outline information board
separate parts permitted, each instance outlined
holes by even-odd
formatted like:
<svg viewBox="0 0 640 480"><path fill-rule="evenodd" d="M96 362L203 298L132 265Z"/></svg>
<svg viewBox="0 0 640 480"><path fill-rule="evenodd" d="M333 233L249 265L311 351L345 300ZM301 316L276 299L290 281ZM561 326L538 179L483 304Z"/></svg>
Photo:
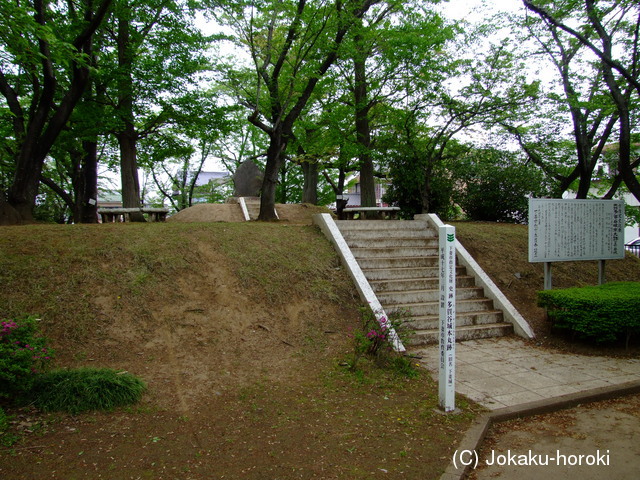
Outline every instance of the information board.
<svg viewBox="0 0 640 480"><path fill-rule="evenodd" d="M529 199L529 262L545 262L587 260L603 260L624 258L624 202L620 200L576 200L554 199L533 199Z"/></svg>

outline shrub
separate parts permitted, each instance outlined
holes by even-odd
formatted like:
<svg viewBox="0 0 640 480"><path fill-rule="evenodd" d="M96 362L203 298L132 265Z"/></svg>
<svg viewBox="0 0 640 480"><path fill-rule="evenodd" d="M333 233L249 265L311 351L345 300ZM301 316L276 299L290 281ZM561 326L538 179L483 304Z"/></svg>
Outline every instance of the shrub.
<svg viewBox="0 0 640 480"><path fill-rule="evenodd" d="M556 290L551 290L538 292L538 305L547 308L548 314L553 323L554 327L572 332L581 338L593 341L597 343L609 343L625 337L628 345L630 335L640 333L640 283L634 282L613 282L604 285Z"/></svg>
<svg viewBox="0 0 640 480"><path fill-rule="evenodd" d="M412 369L411 363L394 351L392 345L391 333L392 329L404 344L409 333L405 324L408 312L400 310L391 312L388 319L382 318L378 320L378 316L367 309L362 309L362 328L354 333L354 354L353 359L350 363L350 370L357 371L359 360L365 355L371 358L380 366L389 367L406 376L413 376L415 372Z"/></svg>
<svg viewBox="0 0 640 480"><path fill-rule="evenodd" d="M138 402L147 386L140 379L126 372L118 372L111 369L81 368L70 370L56 370L38 376L34 382L31 393L36 406L45 411L64 411L74 414L94 410L111 410L117 407L132 404Z"/></svg>
<svg viewBox="0 0 640 480"><path fill-rule="evenodd" d="M38 335L39 326L36 318L32 316L13 320L5 319L0 322L0 396L6 397L24 392L28 390L37 373L45 367L53 357L53 351L47 347L47 339Z"/></svg>
<svg viewBox="0 0 640 480"><path fill-rule="evenodd" d="M545 195L546 191L542 174L535 166L522 163L515 154L492 149L474 151L460 160L456 166L456 177L460 185L459 189L456 195L456 201L465 213L468 220L497 222L520 223L526 222L528 215L528 198L532 196L537 197Z"/></svg>

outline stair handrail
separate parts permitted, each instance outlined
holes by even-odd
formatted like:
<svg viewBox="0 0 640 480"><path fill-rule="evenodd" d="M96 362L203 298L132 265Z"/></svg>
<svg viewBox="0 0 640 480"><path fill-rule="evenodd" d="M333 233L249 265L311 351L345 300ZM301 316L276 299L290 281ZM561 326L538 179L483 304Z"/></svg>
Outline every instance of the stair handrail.
<svg viewBox="0 0 640 480"><path fill-rule="evenodd" d="M246 204L245 198L243 197L239 197L238 202L239 203L242 210L243 215L245 219L245 221L250 221L250 217Z"/></svg>

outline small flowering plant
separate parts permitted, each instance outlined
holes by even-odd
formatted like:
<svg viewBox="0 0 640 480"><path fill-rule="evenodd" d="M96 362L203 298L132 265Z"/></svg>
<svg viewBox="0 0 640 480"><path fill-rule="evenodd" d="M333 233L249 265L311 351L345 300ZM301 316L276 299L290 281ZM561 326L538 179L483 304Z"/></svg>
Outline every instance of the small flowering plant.
<svg viewBox="0 0 640 480"><path fill-rule="evenodd" d="M393 354L393 349L390 336L394 330L396 334L402 335L406 330L403 325L404 321L402 317L407 316L402 312L394 312L391 318L385 318L378 313L363 309L362 312L362 325L360 331L356 331L353 335L354 341L354 356L351 365L351 370L356 371L358 362L362 356L366 355L371 357L384 364L385 357L389 356Z"/></svg>
<svg viewBox="0 0 640 480"><path fill-rule="evenodd" d="M18 319L4 319L0 321L0 397L28 390L35 375L45 368L53 357L53 352L47 345L47 339L39 335L39 319L29 316Z"/></svg>

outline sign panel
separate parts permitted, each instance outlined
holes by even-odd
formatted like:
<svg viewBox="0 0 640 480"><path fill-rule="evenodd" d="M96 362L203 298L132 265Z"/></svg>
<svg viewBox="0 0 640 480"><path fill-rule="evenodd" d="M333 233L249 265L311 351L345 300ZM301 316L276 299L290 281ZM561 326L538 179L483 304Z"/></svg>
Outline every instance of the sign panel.
<svg viewBox="0 0 640 480"><path fill-rule="evenodd" d="M440 354L439 381L439 405L446 413L455 410L455 337L456 303L455 279L456 263L456 250L455 227L444 225L439 228L440 305L440 336L439 340Z"/></svg>
<svg viewBox="0 0 640 480"><path fill-rule="evenodd" d="M552 262L559 261L624 259L624 202L620 200L575 200L553 199L529 199L529 262Z"/></svg>

